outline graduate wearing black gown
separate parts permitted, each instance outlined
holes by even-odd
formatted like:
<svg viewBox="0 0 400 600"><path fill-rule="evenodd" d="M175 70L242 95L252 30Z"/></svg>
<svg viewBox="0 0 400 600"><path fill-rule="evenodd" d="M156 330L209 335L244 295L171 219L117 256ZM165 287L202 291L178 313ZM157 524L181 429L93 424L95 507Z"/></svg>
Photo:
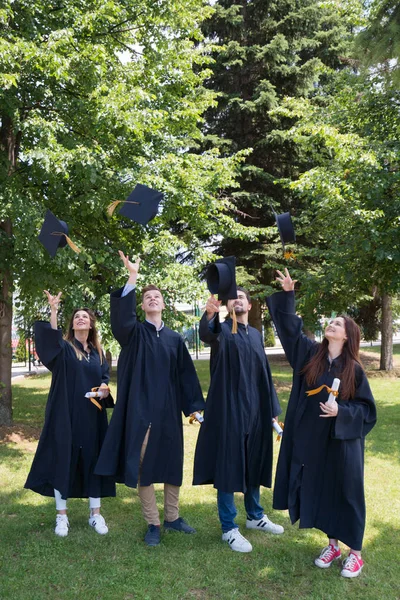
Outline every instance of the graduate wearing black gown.
<svg viewBox="0 0 400 600"><path fill-rule="evenodd" d="M342 572L343 577L356 577L361 571L363 564L360 554L365 525L365 508L363 474L364 464L364 438L376 423L376 410L373 397L364 371L358 361L358 352L360 337L358 326L349 317L338 317L325 329L325 341L320 344L309 339L302 332L302 319L295 314L294 286L287 269L284 276L280 271L278 279L286 291L278 292L267 298L268 307L287 358L293 369L293 383L285 420L285 425L275 480L273 506L277 509L288 509L292 523L300 520L300 528L317 528L327 534L330 542L314 563L319 567L327 569L335 559L340 557L339 539L352 549ZM321 369L316 380L310 385L303 370L319 351L322 363ZM325 406L334 378L342 380L339 393L332 409ZM350 397L343 388L346 357L353 376L354 392ZM326 385L317 393L307 396L306 392Z"/></svg>
<svg viewBox="0 0 400 600"><path fill-rule="evenodd" d="M178 499L183 473L183 441L182 412L187 416L204 408L204 399L194 366L181 335L165 326L161 319L164 304L160 290L154 286L147 286L143 292L142 307L146 315L145 322L139 322L136 317L136 292L135 287L139 262L133 263L120 252L121 257L130 274L127 286L111 294L111 321L113 334L122 347L118 362L118 398L107 436L96 469L97 473L116 476L117 481L134 488L138 485L144 518L149 526L144 540L149 546L160 543L160 521L153 487L153 483L164 483L164 527L190 533L195 532L178 514Z"/></svg>
<svg viewBox="0 0 400 600"><path fill-rule="evenodd" d="M61 330L57 328L57 310L60 294L53 297L47 292L52 312L51 322L35 322L35 340L37 353L41 361L52 373L52 381L46 408L44 425L33 462L25 487L45 496L55 497L58 513L55 533L64 537L68 534L68 520L66 516L66 499L90 497L91 516L88 523L99 533L106 533L106 526L100 512L100 497L115 496L115 484L113 480L93 473L108 426L105 406L112 406L112 400L108 393L109 368L97 340L94 314L87 309L75 310L69 327L70 342L63 338ZM102 407L102 411L84 395L95 387L101 387L108 397L96 400ZM80 340L74 337L74 331Z"/></svg>
<svg viewBox="0 0 400 600"><path fill-rule="evenodd" d="M273 383L260 332L248 324L248 313L251 307L249 292L237 287L237 300L229 300L226 305L230 314L235 311L237 321L237 333L232 333L232 317L227 318L222 324L219 319L219 302L212 296L208 299L205 312L200 322L199 332L201 340L211 345L210 371L211 378L204 417L196 446L193 485L211 484L218 490L217 503L222 531L222 538L233 551L250 552L253 546L242 536L234 520L236 513L234 501L234 492L243 492L247 516L246 527L276 534L284 533L283 527L269 520L260 504L260 486L271 487L273 446L272 421L281 411Z"/></svg>

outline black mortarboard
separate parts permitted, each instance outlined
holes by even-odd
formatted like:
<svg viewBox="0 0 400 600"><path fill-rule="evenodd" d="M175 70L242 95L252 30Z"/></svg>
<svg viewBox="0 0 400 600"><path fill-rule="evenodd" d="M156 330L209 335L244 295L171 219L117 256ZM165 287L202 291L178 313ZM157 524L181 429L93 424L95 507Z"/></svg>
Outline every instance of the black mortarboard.
<svg viewBox="0 0 400 600"><path fill-rule="evenodd" d="M111 215L117 205L121 202L123 205L118 213L129 218L140 224L145 225L156 216L158 210L158 206L163 197L163 193L142 184L137 184L134 189L125 201L115 201L109 206L108 213Z"/></svg>
<svg viewBox="0 0 400 600"><path fill-rule="evenodd" d="M296 241L296 238L294 229L290 214L289 212L283 213L279 215L274 212L274 214L283 247L285 249L285 243L293 242Z"/></svg>
<svg viewBox="0 0 400 600"><path fill-rule="evenodd" d="M68 226L64 221L60 220L48 209L38 238L53 259L56 254L57 250L69 244L72 249L76 252L80 252L80 251L68 236Z"/></svg>
<svg viewBox="0 0 400 600"><path fill-rule="evenodd" d="M237 293L235 273L236 258L232 256L217 260L208 267L206 274L207 283L209 291L213 294L218 294L218 299L224 301L237 298Z"/></svg>

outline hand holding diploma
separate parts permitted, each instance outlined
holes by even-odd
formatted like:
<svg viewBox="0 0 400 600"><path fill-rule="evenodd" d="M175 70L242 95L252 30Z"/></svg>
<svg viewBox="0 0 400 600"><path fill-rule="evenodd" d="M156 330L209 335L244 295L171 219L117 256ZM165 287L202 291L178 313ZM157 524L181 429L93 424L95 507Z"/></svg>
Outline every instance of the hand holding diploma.
<svg viewBox="0 0 400 600"><path fill-rule="evenodd" d="M194 412L196 413L192 413L189 418L189 423L191 424L195 421L199 422L200 424L204 422L204 417L198 412Z"/></svg>
<svg viewBox="0 0 400 600"><path fill-rule="evenodd" d="M337 416L338 412L338 405L335 399L337 397L338 391L340 384L340 379L335 378L331 387L331 391L327 400L326 403L320 403L320 407L324 414L320 415L320 417L333 417Z"/></svg>
<svg viewBox="0 0 400 600"><path fill-rule="evenodd" d="M90 399L91 402L100 410L102 410L102 405L98 402L97 402L96 398L101 398L99 399L106 398L109 394L109 387L105 384L103 384L99 387L94 387L91 391L86 393L85 397Z"/></svg>
<svg viewBox="0 0 400 600"><path fill-rule="evenodd" d="M275 419L272 419L272 426L278 435L277 437L277 441L280 441L281 438L283 433L283 429L282 427L283 423L279 423L276 417Z"/></svg>

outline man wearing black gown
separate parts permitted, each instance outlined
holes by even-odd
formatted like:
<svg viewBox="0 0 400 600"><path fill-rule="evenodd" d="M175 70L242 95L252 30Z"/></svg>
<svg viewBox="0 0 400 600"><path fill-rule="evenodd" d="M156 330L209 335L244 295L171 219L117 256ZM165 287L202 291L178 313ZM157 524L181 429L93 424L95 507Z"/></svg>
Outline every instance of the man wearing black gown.
<svg viewBox="0 0 400 600"><path fill-rule="evenodd" d="M120 251L121 258L129 273L129 278L125 287L111 294L111 322L113 334L122 347L118 363L118 396L116 406L96 469L96 473L115 476L117 481L138 489L143 515L148 525L145 542L152 547L160 542L160 520L153 483L164 483L164 529L192 533L196 532L179 515L179 489L182 483L183 465L183 441L182 412L187 416L204 408L204 400L193 362L180 335L164 326L162 315L164 304L162 294L156 286L147 286L143 291L142 308L147 319L141 324L136 317L136 284L139 262L133 263Z"/></svg>
<svg viewBox="0 0 400 600"><path fill-rule="evenodd" d="M260 332L248 324L248 316L251 306L249 292L237 287L237 299L227 301L227 307L230 315L235 311L237 322L237 333L232 333L232 320L231 315L221 324L219 320L220 303L212 296L208 299L205 312L200 322L199 332L201 340L211 345L211 358L210 363L211 379L203 423L200 430L195 456L193 485L212 484L218 491L217 499L218 511L223 533L222 538L232 550L249 553L252 549L250 542L243 537L234 521L237 513L234 502L234 492L243 492L247 516L246 527L276 534L284 533L283 527L272 523L265 514L260 504L260 485L271 488L272 458L272 419L281 412L264 349Z"/></svg>

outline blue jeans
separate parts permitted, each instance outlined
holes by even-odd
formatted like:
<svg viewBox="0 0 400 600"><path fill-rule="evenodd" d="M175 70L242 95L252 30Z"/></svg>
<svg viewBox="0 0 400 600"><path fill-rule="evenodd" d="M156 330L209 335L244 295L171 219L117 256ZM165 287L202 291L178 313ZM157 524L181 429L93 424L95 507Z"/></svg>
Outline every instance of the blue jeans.
<svg viewBox="0 0 400 600"><path fill-rule="evenodd" d="M217 502L219 518L220 520L223 533L227 532L234 528L238 528L234 521L237 513L236 507L234 501L234 493L218 490L217 495ZM260 489L258 485L257 487L248 487L247 490L244 494L244 501L247 517L252 520L261 519L264 513L263 509L260 504Z"/></svg>

